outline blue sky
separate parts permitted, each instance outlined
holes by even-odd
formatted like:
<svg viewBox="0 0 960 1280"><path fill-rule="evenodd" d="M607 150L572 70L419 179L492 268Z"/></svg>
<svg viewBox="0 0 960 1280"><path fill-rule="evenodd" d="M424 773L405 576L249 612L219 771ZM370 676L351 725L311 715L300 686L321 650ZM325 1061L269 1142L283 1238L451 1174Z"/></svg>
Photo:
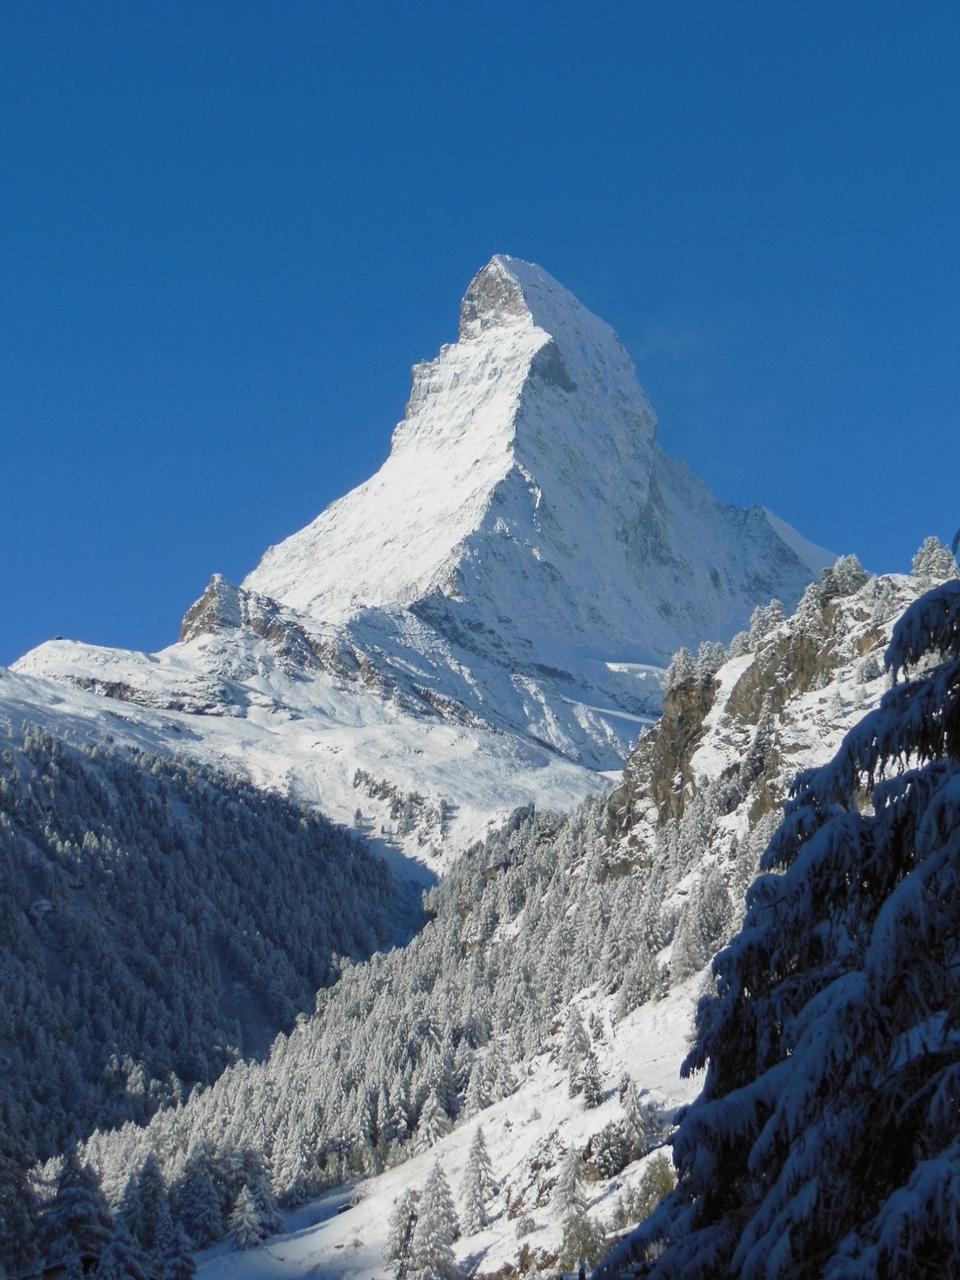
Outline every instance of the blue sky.
<svg viewBox="0 0 960 1280"><path fill-rule="evenodd" d="M497 251L538 260L620 332L660 418L660 439L729 502L766 504L814 539L880 570L904 568L926 532L949 538L960 521L958 475L958 139L960 9L953 3L537 3L125 3L21 4L7 7L0 42L0 437L5 465L0 520L0 663L54 635L152 649L175 638L179 617L215 570L238 580L268 545L302 525L382 462L409 388L409 367L455 337L457 302L472 273Z"/></svg>

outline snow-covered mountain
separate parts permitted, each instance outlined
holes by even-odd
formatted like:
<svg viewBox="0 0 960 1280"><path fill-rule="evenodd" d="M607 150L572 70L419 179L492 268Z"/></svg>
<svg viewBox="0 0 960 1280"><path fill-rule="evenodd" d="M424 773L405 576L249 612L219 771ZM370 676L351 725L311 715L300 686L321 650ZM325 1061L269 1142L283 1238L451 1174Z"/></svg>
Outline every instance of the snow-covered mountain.
<svg viewBox="0 0 960 1280"><path fill-rule="evenodd" d="M710 957L739 925L742 898L795 773L828 760L847 731L878 704L889 683L881 662L896 619L937 577L896 575L870 579L850 557L808 590L792 618L769 611L713 665L687 670L668 688L664 718L631 755L621 787L606 801L591 800L567 819L526 812L451 869L431 898L435 917L409 947L355 968L262 1064L242 1065L184 1108L159 1114L147 1129L94 1137L85 1152L118 1196L127 1173L153 1151L174 1187L191 1175L184 1151L203 1151L211 1169L230 1168L231 1152L273 1152L277 1193L295 1205L308 1186L338 1188L290 1214L288 1232L239 1257L222 1246L202 1258L201 1275L297 1278L314 1272L372 1280L383 1275L390 1207L402 1192L422 1188L435 1161L457 1189L477 1125L484 1127L497 1183L482 1230L466 1230L454 1246L459 1261L488 1275L507 1265L554 1271L566 1231L560 1174L572 1150L583 1180L582 1203L600 1238L589 1257L597 1262L645 1204L641 1188L656 1151L630 1144L632 1117L620 1087L624 1073L663 1116L693 1096L700 1081L677 1078L697 998L708 982ZM573 1009L589 1032L581 1056L596 1060L599 1095L569 1094ZM446 1113L437 1120L431 1094L444 1098ZM343 1186L349 1167L359 1179Z"/></svg>
<svg viewBox="0 0 960 1280"><path fill-rule="evenodd" d="M790 604L830 558L760 507L745 511L721 505L683 465L665 456L655 438L655 421L627 355L613 332L539 267L498 255L476 276L463 299L459 341L414 370L413 392L386 462L376 475L267 554L240 588L217 576L185 617L179 642L153 655L53 640L23 657L1 685L12 717L71 721L82 737L105 732L150 750L188 754L321 805L331 816L398 839L427 858L466 843L519 803L567 807L605 784L597 772L619 768L633 740L660 712L662 666L678 645L730 637L772 595Z"/></svg>

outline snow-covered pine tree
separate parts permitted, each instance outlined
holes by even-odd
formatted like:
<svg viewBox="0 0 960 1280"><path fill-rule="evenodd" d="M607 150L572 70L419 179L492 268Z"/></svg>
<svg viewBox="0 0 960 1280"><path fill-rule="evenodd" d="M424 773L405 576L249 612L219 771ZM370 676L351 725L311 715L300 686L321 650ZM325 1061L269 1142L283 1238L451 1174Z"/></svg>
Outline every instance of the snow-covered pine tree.
<svg viewBox="0 0 960 1280"><path fill-rule="evenodd" d="M632 1158L637 1159L647 1154L657 1143L662 1141L666 1130L661 1114L652 1102L643 1100L635 1084L631 1081L626 1092L624 1102L624 1125L627 1139L630 1145Z"/></svg>
<svg viewBox="0 0 960 1280"><path fill-rule="evenodd" d="M656 960L642 945L627 965L614 1008L614 1019L620 1020L633 1010L659 994L663 982Z"/></svg>
<svg viewBox="0 0 960 1280"><path fill-rule="evenodd" d="M766 606L757 606L752 613L748 635L748 650L754 653L766 637L782 623L783 619L782 603L774 597Z"/></svg>
<svg viewBox="0 0 960 1280"><path fill-rule="evenodd" d="M578 1007L571 1003L567 1010L564 1028L564 1036L561 1054L561 1060L568 1073L568 1084L570 1097L576 1096L581 1087L581 1071L584 1058L590 1050L590 1041Z"/></svg>
<svg viewBox="0 0 960 1280"><path fill-rule="evenodd" d="M260 1212L261 1224L266 1235L271 1235L281 1231L283 1224L272 1189L271 1182L262 1160L257 1158L249 1175L247 1184Z"/></svg>
<svg viewBox="0 0 960 1280"><path fill-rule="evenodd" d="M681 647L674 654L668 667L664 686L665 692L669 692L695 678L697 674L697 665L690 651L685 647Z"/></svg>
<svg viewBox="0 0 960 1280"><path fill-rule="evenodd" d="M50 1264L62 1261L64 1266L75 1257L86 1262L100 1260L114 1234L114 1222L96 1175L89 1165L81 1164L72 1148L64 1158L53 1198L44 1206L40 1221L40 1252L45 1263Z"/></svg>
<svg viewBox="0 0 960 1280"><path fill-rule="evenodd" d="M451 1243L460 1237L461 1231L460 1223L450 1186L438 1161L434 1164L424 1189L424 1202L433 1206L447 1236Z"/></svg>
<svg viewBox="0 0 960 1280"><path fill-rule="evenodd" d="M491 1051L487 1063L487 1078L491 1101L499 1101L510 1096L517 1090L517 1080L510 1064L506 1046L497 1040L491 1047Z"/></svg>
<svg viewBox="0 0 960 1280"><path fill-rule="evenodd" d="M196 1273L196 1267L190 1245L190 1240L180 1223L172 1223L172 1229L162 1246L161 1259L163 1269L162 1280L192 1280Z"/></svg>
<svg viewBox="0 0 960 1280"><path fill-rule="evenodd" d="M683 1115L672 1145L680 1183L646 1225L610 1256L599 1275L621 1275L625 1268L661 1280L692 1276L806 1280L931 1280L953 1274L960 1251L960 1151L955 1111L960 1090L960 582L952 580L922 596L897 623L885 660L892 677L921 663L917 677L893 685L879 707L849 733L831 763L798 777L781 826L765 852L740 934L715 959L717 993L700 1001L697 1042L684 1069L708 1069L702 1093Z"/></svg>
<svg viewBox="0 0 960 1280"><path fill-rule="evenodd" d="M471 1069L465 1096L462 1114L464 1119L469 1119L490 1105L491 1100L489 1094L487 1083L487 1074L484 1062L479 1058L474 1061Z"/></svg>
<svg viewBox="0 0 960 1280"><path fill-rule="evenodd" d="M122 1222L118 1224L113 1238L104 1253L96 1273L96 1280L152 1280L157 1273L150 1265L145 1253L132 1238Z"/></svg>
<svg viewBox="0 0 960 1280"><path fill-rule="evenodd" d="M163 1206L166 1200L166 1190L162 1174L155 1156L151 1154L146 1158L137 1175L130 1177L121 1201L119 1214L130 1235L148 1254L154 1250L157 1242L157 1232Z"/></svg>
<svg viewBox="0 0 960 1280"><path fill-rule="evenodd" d="M853 594L867 582L869 576L863 568L856 555L847 555L840 558L831 566L822 570L820 577L821 594L824 601Z"/></svg>
<svg viewBox="0 0 960 1280"><path fill-rule="evenodd" d="M417 1280L455 1280L459 1273L451 1246L459 1231L449 1186L439 1164L435 1163L425 1185L414 1230L408 1275Z"/></svg>
<svg viewBox="0 0 960 1280"><path fill-rule="evenodd" d="M580 1151L572 1145L563 1158L554 1191L553 1198L560 1217L564 1218L574 1215L582 1215L586 1209L586 1202L581 1177L581 1164Z"/></svg>
<svg viewBox="0 0 960 1280"><path fill-rule="evenodd" d="M220 1238L223 1232L224 1223L220 1197L213 1183L209 1166L209 1157L205 1149L201 1149L190 1162L189 1170L178 1194L179 1216L195 1248L202 1248Z"/></svg>
<svg viewBox="0 0 960 1280"><path fill-rule="evenodd" d="M585 1108L590 1109L598 1107L603 1099L603 1095L598 1062L596 1055L591 1048L582 1061L579 1078L580 1088Z"/></svg>
<svg viewBox="0 0 960 1280"><path fill-rule="evenodd" d="M696 678L701 684L711 679L728 658L728 652L726 646L720 643L709 641L702 641L699 647L696 664Z"/></svg>
<svg viewBox="0 0 960 1280"><path fill-rule="evenodd" d="M264 1238L266 1233L263 1226L260 1210L250 1189L245 1185L241 1188L228 1220L228 1231L234 1250L241 1250L257 1246Z"/></svg>
<svg viewBox="0 0 960 1280"><path fill-rule="evenodd" d="M471 1145L461 1187L461 1198L463 1206L461 1220L464 1233L470 1236L482 1230L488 1223L487 1202L497 1189L483 1135L482 1128L478 1126Z"/></svg>
<svg viewBox="0 0 960 1280"><path fill-rule="evenodd" d="M475 1156L482 1174L484 1193L488 1199L497 1195L501 1186L494 1175L492 1165L487 1148L482 1126L478 1126L471 1144L471 1157Z"/></svg>
<svg viewBox="0 0 960 1280"><path fill-rule="evenodd" d="M388 1225L388 1236L384 1256L386 1262L396 1264L396 1274L399 1280L405 1275L412 1250L413 1237L418 1215L417 1208L409 1187L394 1201Z"/></svg>
<svg viewBox="0 0 960 1280"><path fill-rule="evenodd" d="M923 542L913 557L912 566L913 574L929 583L939 582L954 577L957 571L957 562L952 552L936 536L928 536Z"/></svg>
<svg viewBox="0 0 960 1280"><path fill-rule="evenodd" d="M435 1091L431 1090L424 1104L417 1127L415 1146L417 1152L424 1152L434 1145L450 1131L450 1121Z"/></svg>

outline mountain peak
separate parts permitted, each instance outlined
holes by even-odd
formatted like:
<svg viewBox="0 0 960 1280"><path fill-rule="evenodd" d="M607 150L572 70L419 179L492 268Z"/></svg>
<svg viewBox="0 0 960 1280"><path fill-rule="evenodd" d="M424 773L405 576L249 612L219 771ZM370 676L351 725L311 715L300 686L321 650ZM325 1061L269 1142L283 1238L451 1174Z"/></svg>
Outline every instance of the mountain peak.
<svg viewBox="0 0 960 1280"><path fill-rule="evenodd" d="M394 430L390 455L376 475L321 514L311 525L270 550L243 585L325 620L343 620L361 607L411 603L429 593L460 594L454 575L459 564L511 544L510 558L521 543L536 563L566 559L584 539L585 527L569 527L575 508L610 505L613 490L629 490L631 506L645 501L656 423L629 358L614 332L538 265L497 254L470 282L461 305L460 341L443 346L435 359L414 365L412 389L403 419ZM541 517L557 535L558 546L539 552ZM485 528L483 553L470 542Z"/></svg>
<svg viewBox="0 0 960 1280"><path fill-rule="evenodd" d="M495 255L472 279L461 301L459 339L463 341L478 337L488 329L508 323L532 318L520 281L510 269L510 263L517 261L506 255Z"/></svg>
<svg viewBox="0 0 960 1280"><path fill-rule="evenodd" d="M496 254L476 275L470 283L461 302L459 342L496 341L500 335L517 329L538 330L552 339L567 362L603 367L604 377L617 370L632 380L636 375L629 357L612 328L586 308L577 297L540 266L509 255Z"/></svg>
<svg viewBox="0 0 960 1280"><path fill-rule="evenodd" d="M560 312L579 313L596 323L601 323L584 308L578 299L541 267L509 255L497 254L478 272L470 283L461 303L459 336L461 341L477 338L490 329L517 323L531 322L552 335Z"/></svg>
<svg viewBox="0 0 960 1280"><path fill-rule="evenodd" d="M492 651L515 682L531 658L571 677L587 654L605 685L605 663L663 663L680 644L729 636L772 594L795 600L812 574L807 560L759 508L751 513L723 508L684 467L663 455L655 439L656 421L617 334L539 266L505 255L496 255L471 280L461 306L460 340L416 367L405 417L393 433L391 453L377 474L268 553L242 585L324 622L345 622L370 609L406 609L472 650Z"/></svg>

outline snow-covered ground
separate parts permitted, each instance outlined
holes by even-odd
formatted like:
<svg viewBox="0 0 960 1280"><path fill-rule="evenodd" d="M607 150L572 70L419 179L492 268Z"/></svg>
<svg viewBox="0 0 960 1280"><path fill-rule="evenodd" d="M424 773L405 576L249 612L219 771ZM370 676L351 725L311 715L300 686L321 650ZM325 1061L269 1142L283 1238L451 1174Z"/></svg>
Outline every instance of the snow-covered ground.
<svg viewBox="0 0 960 1280"><path fill-rule="evenodd" d="M387 1280L395 1271L383 1261L389 1215L394 1201L407 1187L422 1188L435 1161L439 1162L459 1204L458 1191L476 1128L481 1125L501 1192L491 1206L492 1224L481 1233L458 1240L454 1247L458 1262L467 1269L489 1272L516 1260L520 1246L556 1251L563 1231L554 1205L535 1206L536 1185L554 1176L562 1154L572 1143L581 1148L610 1121L623 1116L617 1085L625 1072L667 1112L695 1097L699 1087L697 1077L681 1081L678 1069L687 1049L695 998L704 981L703 973L678 986L665 1000L646 1004L615 1025L609 1020L611 999L586 992L578 1003L586 1017L596 1011L604 1020L605 1036L594 1043L600 1066L605 1100L596 1109L586 1110L581 1099L569 1099L566 1073L559 1061L561 1035L555 1035L531 1065L517 1092L467 1121L428 1150L378 1176L353 1183L285 1215L286 1231L256 1249L236 1253L227 1243L198 1255L198 1275L206 1280L290 1280L311 1275L356 1280ZM638 1161L612 1179L584 1184L590 1214L602 1220L609 1217L617 1193L640 1178L646 1161ZM517 1216L508 1216L507 1194L513 1207L520 1197L536 1223L534 1231L517 1239ZM531 1157L546 1161L543 1169L531 1172Z"/></svg>
<svg viewBox="0 0 960 1280"><path fill-rule="evenodd" d="M580 800L609 786L608 779L521 738L438 721L418 721L359 691L318 689L322 679L291 683L281 704L266 691L252 691L243 716L203 714L148 708L86 692L57 681L0 669L0 724L38 723L56 735L85 743L104 742L160 755L184 756L243 777L261 787L274 788L320 810L332 820L355 827L383 848L432 870L496 826L515 807L535 802L558 812L573 808ZM417 792L428 803L413 815L411 831L403 833L403 814L394 817L391 797L381 798L365 784L354 785L358 769L376 780L387 780L401 797ZM448 808L442 825L437 815L441 799Z"/></svg>

